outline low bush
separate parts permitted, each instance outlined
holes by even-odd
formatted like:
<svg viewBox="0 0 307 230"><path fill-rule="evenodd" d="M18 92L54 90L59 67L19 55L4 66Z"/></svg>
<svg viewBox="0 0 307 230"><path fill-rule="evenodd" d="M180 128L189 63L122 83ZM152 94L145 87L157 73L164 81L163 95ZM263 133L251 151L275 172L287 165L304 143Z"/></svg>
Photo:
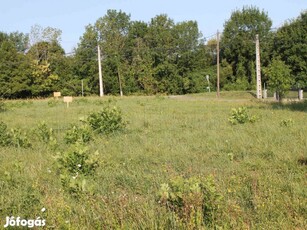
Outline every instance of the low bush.
<svg viewBox="0 0 307 230"><path fill-rule="evenodd" d="M123 119L123 117L120 109L114 106L115 107L105 106L101 111L92 113L88 116L87 121L91 128L98 133L103 134L110 134L118 131L122 131L126 127L126 123Z"/></svg>
<svg viewBox="0 0 307 230"><path fill-rule="evenodd" d="M7 131L7 125L3 122L1 120L0 125L0 146L7 146L11 143L11 139L10 136Z"/></svg>
<svg viewBox="0 0 307 230"><path fill-rule="evenodd" d="M250 116L247 111L247 108L245 107L240 107L237 109L232 109L231 114L231 115L228 120L229 120L230 123L234 125L237 124L244 124L250 122L250 123L254 123L258 118L255 116Z"/></svg>
<svg viewBox="0 0 307 230"><path fill-rule="evenodd" d="M5 146L22 147L26 148L32 146L28 138L26 133L21 133L23 132L19 129L12 129L9 131L7 130L7 126L4 122L0 122L0 146Z"/></svg>
<svg viewBox="0 0 307 230"><path fill-rule="evenodd" d="M16 147L21 148L19 147L27 148L32 146L28 138L27 134L22 132L20 128L19 130L18 128L16 129L11 129L8 135L10 139L10 145Z"/></svg>
<svg viewBox="0 0 307 230"><path fill-rule="evenodd" d="M59 153L57 156L57 160L59 168L62 173L64 172L69 174L73 176L74 175L79 174L86 175L92 175L95 171L98 165L98 160L97 158L98 152L93 153L93 154L90 153L88 148L87 147L80 144L77 144L72 146L69 150L63 153Z"/></svg>
<svg viewBox="0 0 307 230"><path fill-rule="evenodd" d="M161 185L159 193L159 203L164 206L165 206L171 211L175 213L179 220L183 222L187 226L191 229L198 229L206 225L211 226L215 225L218 215L220 201L222 197L217 191L214 182L213 177L208 177L203 180L195 178L185 179L181 177L172 180L168 183L165 183Z"/></svg>
<svg viewBox="0 0 307 230"><path fill-rule="evenodd" d="M289 127L294 125L294 123L293 119L289 118L291 119L285 119L281 120L280 125L280 126L285 127Z"/></svg>
<svg viewBox="0 0 307 230"><path fill-rule="evenodd" d="M41 141L47 144L53 145L53 146L57 144L57 141L54 135L54 131L51 127L50 129L45 122L42 122L38 124L36 129L35 132L35 133L39 139Z"/></svg>
<svg viewBox="0 0 307 230"><path fill-rule="evenodd" d="M73 125L66 133L64 137L64 139L67 144L80 143L87 143L91 141L92 140L92 136L91 131L89 127L85 125L80 127Z"/></svg>
<svg viewBox="0 0 307 230"><path fill-rule="evenodd" d="M87 190L86 188L91 186L86 182L89 180L89 176L93 176L97 167L99 166L98 159L98 152L91 153L87 147L78 143L72 146L69 150L63 153L58 153L56 159L57 166L59 170L62 185L64 190L68 192L71 196L77 198L81 196Z"/></svg>

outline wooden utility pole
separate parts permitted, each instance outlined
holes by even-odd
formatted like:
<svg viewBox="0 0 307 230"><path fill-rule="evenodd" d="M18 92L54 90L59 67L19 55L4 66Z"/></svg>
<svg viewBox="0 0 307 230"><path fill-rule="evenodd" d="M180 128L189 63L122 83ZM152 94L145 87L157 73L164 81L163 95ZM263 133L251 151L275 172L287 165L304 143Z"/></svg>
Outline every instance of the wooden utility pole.
<svg viewBox="0 0 307 230"><path fill-rule="evenodd" d="M261 74L260 57L260 47L259 40L259 36L257 33L256 38L256 70L257 84L256 82L257 86L257 90L256 94L258 99L261 99L262 97L262 89L261 78Z"/></svg>
<svg viewBox="0 0 307 230"><path fill-rule="evenodd" d="M220 95L220 77L219 62L220 64L219 55L219 31L217 31L217 45L216 49L218 50L216 50L217 56L217 96L219 99Z"/></svg>
<svg viewBox="0 0 307 230"><path fill-rule="evenodd" d="M103 87L102 73L101 68L101 56L100 47L98 44L98 59L99 75L99 85L100 93L100 97L104 96Z"/></svg>

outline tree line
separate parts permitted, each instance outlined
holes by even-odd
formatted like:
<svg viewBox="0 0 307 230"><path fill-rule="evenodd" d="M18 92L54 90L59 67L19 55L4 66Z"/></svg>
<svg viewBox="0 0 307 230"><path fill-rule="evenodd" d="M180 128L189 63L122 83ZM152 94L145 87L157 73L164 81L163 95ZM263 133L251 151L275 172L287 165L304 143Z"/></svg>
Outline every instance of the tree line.
<svg viewBox="0 0 307 230"><path fill-rule="evenodd" d="M102 71L105 94L117 95L121 92L126 95L135 94L182 94L203 92L207 90L208 84L205 76L210 75L210 86L214 89L216 82L216 47L217 41L215 36L204 38L200 32L196 21L175 22L165 14L157 15L148 22L138 21L132 21L130 15L122 11L108 10L106 14L94 23L87 26L77 46L71 55L66 55L60 44L61 40L61 30L49 27L33 26L29 34L17 32L11 33L0 32L0 98L22 98L50 96L54 91L61 91L63 95L81 95L81 81L83 81L85 95L98 95L99 89L97 54L97 45L101 47ZM260 11L257 7L251 6L233 12L230 18L225 22L220 41L220 85L222 90L251 90L255 88L256 75L255 64L255 36L259 33L261 52L262 78L264 83L273 90L282 92L292 87L307 87L307 11L303 11L296 19L287 20L280 28L272 29L272 21L265 11Z"/></svg>

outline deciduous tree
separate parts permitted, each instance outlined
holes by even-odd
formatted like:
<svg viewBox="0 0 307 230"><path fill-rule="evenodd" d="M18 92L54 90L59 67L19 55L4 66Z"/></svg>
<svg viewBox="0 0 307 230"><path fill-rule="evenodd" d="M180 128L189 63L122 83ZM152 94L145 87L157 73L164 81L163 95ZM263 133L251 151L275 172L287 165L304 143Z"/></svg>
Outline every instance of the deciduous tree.
<svg viewBox="0 0 307 230"><path fill-rule="evenodd" d="M286 65L283 61L278 58L274 58L276 59L273 59L271 64L266 68L265 67L264 71L267 76L269 80L268 83L268 87L273 90L277 93L277 98L281 101L282 99L286 94L290 88L293 82L291 78L291 71L290 67Z"/></svg>
<svg viewBox="0 0 307 230"><path fill-rule="evenodd" d="M291 69L293 78L301 87L307 87L307 11L303 11L298 18L289 21L285 23L282 27L277 30L272 51L275 56L279 56Z"/></svg>
<svg viewBox="0 0 307 230"><path fill-rule="evenodd" d="M117 74L120 95L123 96L123 90L125 83L125 78L124 65L126 64L125 59L125 47L129 30L130 22L130 15L127 14L121 11L117 12L116 10L108 10L106 15L103 17L98 19L95 24L95 28L97 32L98 37L98 41L102 48L103 55L105 60L109 61L110 65L114 66L113 73Z"/></svg>
<svg viewBox="0 0 307 230"><path fill-rule="evenodd" d="M224 24L224 30L221 41L222 53L222 57L226 59L228 63L232 63L233 71L235 78L236 84L241 83L242 89L246 89L246 87L254 81L254 66L253 68L255 57L255 35L259 34L260 41L268 36L269 36L272 22L267 13L258 9L258 8L252 6L250 7L245 7L241 10L237 10L233 12L229 20Z"/></svg>

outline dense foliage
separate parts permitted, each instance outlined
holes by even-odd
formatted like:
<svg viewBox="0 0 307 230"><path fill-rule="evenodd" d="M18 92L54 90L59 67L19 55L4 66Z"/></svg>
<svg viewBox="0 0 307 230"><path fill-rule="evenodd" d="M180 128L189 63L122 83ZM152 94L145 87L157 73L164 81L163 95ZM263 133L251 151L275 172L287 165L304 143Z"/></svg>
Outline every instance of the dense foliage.
<svg viewBox="0 0 307 230"><path fill-rule="evenodd" d="M250 8L243 8L242 11L238 10L233 12L230 19L225 24L222 39L222 49L223 55L227 61L232 66L234 77L233 79L229 79L231 83L244 90L254 88L256 78L255 61L255 38L257 33L261 40L265 37L270 35L270 29L273 23L265 12L261 12L256 8L252 7Z"/></svg>
<svg viewBox="0 0 307 230"><path fill-rule="evenodd" d="M155 94L159 93L174 94L181 94L203 92L207 90L208 84L206 80L206 75L210 76L210 87L214 90L216 82L216 40L213 36L208 40L203 38L196 21L175 22L165 14L158 15L152 18L150 22L132 21L130 15L122 11L108 10L106 14L94 23L85 27L85 31L72 55L67 56L60 44L61 31L52 27L43 28L37 25L33 26L29 34L25 34L17 32L8 34L0 31L0 97L9 98L45 97L51 95L53 91L61 91L63 95L81 95L81 80L83 84L84 95L99 94L97 54L98 44L102 51L102 73L105 93L126 95L131 94ZM300 16L286 23L276 30L271 30L272 22L267 13L255 7L244 7L243 9L234 11L229 19L225 23L221 39L221 64L220 79L221 88L225 90L240 90L253 89L255 85L255 35L259 33L261 52L261 65L267 67L271 65L273 59L278 59L284 62L290 69L291 86L306 87L307 83L307 37L307 11L302 12ZM271 75L267 74L263 78L265 82L270 82Z"/></svg>
<svg viewBox="0 0 307 230"><path fill-rule="evenodd" d="M273 88L277 95L277 98L280 100L284 97L286 93L290 88L292 83L291 74L291 69L282 61L278 59L273 59L271 64L266 68L264 70L265 74L269 76L270 77L269 82L268 81L270 87Z"/></svg>

